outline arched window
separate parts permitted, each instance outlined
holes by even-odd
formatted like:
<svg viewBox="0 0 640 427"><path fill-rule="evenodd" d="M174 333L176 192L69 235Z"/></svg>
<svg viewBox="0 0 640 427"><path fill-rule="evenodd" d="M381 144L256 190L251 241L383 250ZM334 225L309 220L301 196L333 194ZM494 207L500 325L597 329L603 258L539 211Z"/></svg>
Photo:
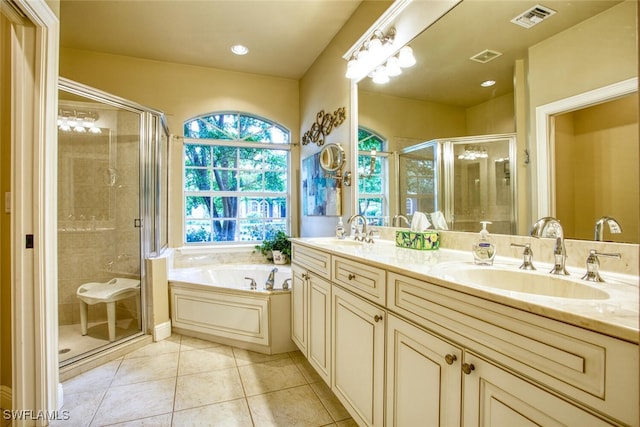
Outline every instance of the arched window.
<svg viewBox="0 0 640 427"><path fill-rule="evenodd" d="M257 242L271 237L278 231L288 232L289 228L290 182L289 178L290 150L290 132L284 127L264 118L240 112L214 112L191 119L184 123L184 195L185 207L184 218L185 230L184 239L186 244L225 242ZM266 206L280 206L279 210L267 209Z"/></svg>
<svg viewBox="0 0 640 427"><path fill-rule="evenodd" d="M388 181L387 177L388 173L388 154L384 151L386 147L386 139L372 130L362 127L358 127L358 172L359 176L358 183L358 195L359 213L366 217L368 223L378 225L384 225L384 218L388 216ZM371 169L371 155L372 149L376 151L375 163L373 169Z"/></svg>

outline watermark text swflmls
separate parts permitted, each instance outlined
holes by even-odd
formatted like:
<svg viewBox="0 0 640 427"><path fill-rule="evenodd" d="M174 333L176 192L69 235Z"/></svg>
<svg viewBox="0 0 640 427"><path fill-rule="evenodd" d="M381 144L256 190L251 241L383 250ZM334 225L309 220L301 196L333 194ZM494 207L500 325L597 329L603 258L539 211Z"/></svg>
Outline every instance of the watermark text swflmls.
<svg viewBox="0 0 640 427"><path fill-rule="evenodd" d="M2 416L4 420L46 420L50 421L55 420L61 420L65 421L70 419L70 412L67 410L56 410L52 411L36 410L2 410Z"/></svg>

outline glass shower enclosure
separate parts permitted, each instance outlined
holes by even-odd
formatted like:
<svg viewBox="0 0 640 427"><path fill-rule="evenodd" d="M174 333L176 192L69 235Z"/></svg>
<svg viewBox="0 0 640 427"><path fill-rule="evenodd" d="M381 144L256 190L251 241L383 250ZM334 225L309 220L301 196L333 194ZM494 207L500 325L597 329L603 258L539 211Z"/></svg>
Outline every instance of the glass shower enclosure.
<svg viewBox="0 0 640 427"><path fill-rule="evenodd" d="M480 231L479 221L491 221L490 232L510 235L516 232L515 171L515 134L503 134L430 140L404 149L398 156L399 179L398 184L398 212L410 218L416 211L427 213L442 212L447 223L448 229L456 231Z"/></svg>
<svg viewBox="0 0 640 427"><path fill-rule="evenodd" d="M169 133L162 113L66 79L60 79L58 114L58 309L60 365L65 366L131 338L144 334L146 330L146 296L144 258L160 253L167 245L167 162Z"/></svg>

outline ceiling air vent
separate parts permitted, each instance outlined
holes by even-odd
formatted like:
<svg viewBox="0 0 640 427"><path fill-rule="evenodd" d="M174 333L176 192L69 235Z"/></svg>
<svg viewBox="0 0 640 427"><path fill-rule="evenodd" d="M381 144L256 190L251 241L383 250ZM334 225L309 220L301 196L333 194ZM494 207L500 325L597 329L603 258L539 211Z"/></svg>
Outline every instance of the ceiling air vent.
<svg viewBox="0 0 640 427"><path fill-rule="evenodd" d="M541 5L537 5L512 19L510 22L528 29L541 22L545 19L557 13L553 10Z"/></svg>
<svg viewBox="0 0 640 427"><path fill-rule="evenodd" d="M502 55L502 53L495 51L487 49L477 54L476 54L469 58L469 59L482 63L486 63Z"/></svg>

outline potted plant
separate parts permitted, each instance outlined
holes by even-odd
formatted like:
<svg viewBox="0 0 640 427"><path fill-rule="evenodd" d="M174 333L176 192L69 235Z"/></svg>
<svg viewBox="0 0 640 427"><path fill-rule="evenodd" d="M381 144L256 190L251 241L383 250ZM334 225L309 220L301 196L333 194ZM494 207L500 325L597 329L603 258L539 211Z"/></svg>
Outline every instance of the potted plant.
<svg viewBox="0 0 640 427"><path fill-rule="evenodd" d="M277 264L285 264L289 262L291 255L291 243L286 233L282 231L278 231L273 238L264 240L261 244L255 246L255 250L265 256L269 260Z"/></svg>

